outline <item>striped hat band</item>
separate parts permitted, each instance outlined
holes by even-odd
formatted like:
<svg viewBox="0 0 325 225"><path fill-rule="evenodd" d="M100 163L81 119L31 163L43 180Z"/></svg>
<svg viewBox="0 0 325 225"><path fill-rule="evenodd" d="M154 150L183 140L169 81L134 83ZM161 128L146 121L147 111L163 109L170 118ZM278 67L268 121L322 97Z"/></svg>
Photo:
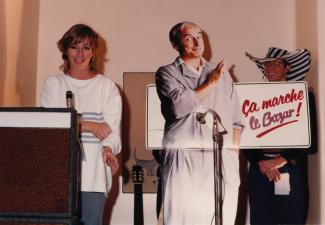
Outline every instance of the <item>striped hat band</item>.
<svg viewBox="0 0 325 225"><path fill-rule="evenodd" d="M257 58L246 52L246 56L256 63L258 68L264 73L264 63L267 62L272 61L277 58L279 58L283 60L289 65L289 69L287 73L287 80L292 81L298 81L303 80L310 68L311 61L311 57L310 52L306 49L298 49L292 52L288 52L288 51L283 49L272 47L270 47L268 53L267 53L265 58Z"/></svg>

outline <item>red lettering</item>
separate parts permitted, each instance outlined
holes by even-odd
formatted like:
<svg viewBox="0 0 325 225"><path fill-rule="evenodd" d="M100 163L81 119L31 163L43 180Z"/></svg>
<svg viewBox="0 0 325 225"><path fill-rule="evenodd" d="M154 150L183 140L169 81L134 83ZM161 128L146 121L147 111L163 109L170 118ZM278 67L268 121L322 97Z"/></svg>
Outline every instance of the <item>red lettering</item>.
<svg viewBox="0 0 325 225"><path fill-rule="evenodd" d="M298 93L298 100L302 100L304 98L304 94L303 91L300 90Z"/></svg>
<svg viewBox="0 0 325 225"><path fill-rule="evenodd" d="M258 109L257 104L256 102L249 103L251 102L247 99L245 99L242 106L242 112L245 116L246 118L249 114L250 113L251 113L259 111L259 107Z"/></svg>
<svg viewBox="0 0 325 225"><path fill-rule="evenodd" d="M297 92L296 91L295 89L292 89L291 92L284 95L280 95L279 97L274 97L271 99L264 100L262 103L262 109L267 109L270 107L274 107L281 104L291 103L297 101L301 101L304 97L304 92L301 90Z"/></svg>

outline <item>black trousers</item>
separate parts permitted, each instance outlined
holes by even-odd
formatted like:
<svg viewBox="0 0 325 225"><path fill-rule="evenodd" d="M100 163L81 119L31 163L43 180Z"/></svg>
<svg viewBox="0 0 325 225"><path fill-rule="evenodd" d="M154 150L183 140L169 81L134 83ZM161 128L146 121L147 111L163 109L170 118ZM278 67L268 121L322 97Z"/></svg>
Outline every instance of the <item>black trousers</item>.
<svg viewBox="0 0 325 225"><path fill-rule="evenodd" d="M248 178L248 186L250 209L250 220L252 225L261 224L304 224L305 214L308 205L306 193L307 193L307 187L304 181L305 179L302 172L302 168L300 164L293 165L289 164L286 165L280 169L281 173L289 172L290 180L290 186L291 190L289 195L274 195L274 182L270 182L265 175L260 172L258 164L251 164L249 169Z"/></svg>

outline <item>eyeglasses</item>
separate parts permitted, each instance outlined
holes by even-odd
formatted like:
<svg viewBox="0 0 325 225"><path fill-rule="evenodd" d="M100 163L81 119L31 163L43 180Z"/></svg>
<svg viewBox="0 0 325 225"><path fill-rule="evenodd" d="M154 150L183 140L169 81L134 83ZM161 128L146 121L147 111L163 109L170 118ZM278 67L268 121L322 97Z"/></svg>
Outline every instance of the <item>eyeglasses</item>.
<svg viewBox="0 0 325 225"><path fill-rule="evenodd" d="M285 65L284 64L284 62L279 60L272 60L274 61L264 62L264 67L275 66Z"/></svg>

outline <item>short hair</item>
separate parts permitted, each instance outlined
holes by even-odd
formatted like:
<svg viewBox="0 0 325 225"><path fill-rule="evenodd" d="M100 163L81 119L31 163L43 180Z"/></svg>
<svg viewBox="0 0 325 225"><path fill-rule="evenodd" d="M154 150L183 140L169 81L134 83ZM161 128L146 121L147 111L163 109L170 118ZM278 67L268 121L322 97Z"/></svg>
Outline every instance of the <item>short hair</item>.
<svg viewBox="0 0 325 225"><path fill-rule="evenodd" d="M177 24L172 27L169 33L169 39L173 47L178 47L179 50L177 51L180 51L181 43L181 38L180 33L181 29L183 29L185 25L191 24L197 26L197 25L192 22L186 21L185 21Z"/></svg>
<svg viewBox="0 0 325 225"><path fill-rule="evenodd" d="M77 43L79 43L88 38L90 42L90 45L94 53L94 56L89 63L89 68L91 72L97 72L96 59L95 54L97 50L98 46L98 34L90 27L84 24L77 24L73 26L67 31L65 33L62 37L57 43L57 45L59 49L62 54L63 63L60 67L61 70L66 74L68 73L70 69L70 65L67 54L67 51L69 47Z"/></svg>

